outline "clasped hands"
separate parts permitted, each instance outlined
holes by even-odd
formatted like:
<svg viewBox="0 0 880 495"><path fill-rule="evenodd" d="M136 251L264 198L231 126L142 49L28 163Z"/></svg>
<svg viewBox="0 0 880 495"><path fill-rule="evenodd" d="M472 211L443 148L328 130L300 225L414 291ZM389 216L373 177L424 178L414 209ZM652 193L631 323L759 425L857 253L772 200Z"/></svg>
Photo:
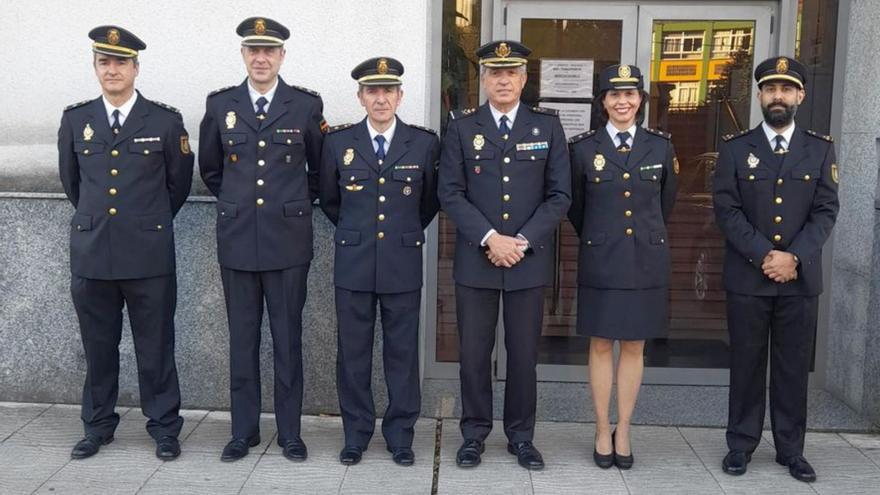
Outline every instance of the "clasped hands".
<svg viewBox="0 0 880 495"><path fill-rule="evenodd" d="M528 242L520 238L508 236L496 233L492 233L486 242L486 246L489 248L486 252L489 261L498 267L510 268L523 259L525 252L528 248Z"/></svg>
<svg viewBox="0 0 880 495"><path fill-rule="evenodd" d="M797 279L797 267L798 263L792 254L787 252L775 250L771 250L765 257L761 267L765 276L778 283L784 283Z"/></svg>

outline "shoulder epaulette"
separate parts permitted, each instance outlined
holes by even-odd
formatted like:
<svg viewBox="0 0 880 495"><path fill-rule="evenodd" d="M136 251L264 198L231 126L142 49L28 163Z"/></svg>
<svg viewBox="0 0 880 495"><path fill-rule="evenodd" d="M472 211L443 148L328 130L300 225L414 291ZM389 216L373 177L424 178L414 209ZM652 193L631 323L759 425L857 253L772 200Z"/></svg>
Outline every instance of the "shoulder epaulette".
<svg viewBox="0 0 880 495"><path fill-rule="evenodd" d="M410 125L410 127L421 130L434 135L437 135L437 131L433 129L426 127L412 124L408 124Z"/></svg>
<svg viewBox="0 0 880 495"><path fill-rule="evenodd" d="M596 132L596 130L590 130L572 137L568 140L568 144L574 144L588 137L593 136Z"/></svg>
<svg viewBox="0 0 880 495"><path fill-rule="evenodd" d="M65 112L82 106L92 101L93 100L84 100L67 106L64 109Z"/></svg>
<svg viewBox="0 0 880 495"><path fill-rule="evenodd" d="M466 108L468 109L454 110L450 111L450 119L455 120L464 117L476 114L476 108Z"/></svg>
<svg viewBox="0 0 880 495"><path fill-rule="evenodd" d="M739 132L740 133L728 134L722 136L722 139L726 142L745 135L749 133L752 130L748 129L746 129Z"/></svg>
<svg viewBox="0 0 880 495"><path fill-rule="evenodd" d="M644 130L651 134L661 137L665 139L670 140L671 138L671 134L663 131L651 128L644 128Z"/></svg>
<svg viewBox="0 0 880 495"><path fill-rule="evenodd" d="M531 107L531 109L535 112L545 114L547 115L558 116L559 113L557 109L541 107L537 106L535 107Z"/></svg>
<svg viewBox="0 0 880 495"><path fill-rule="evenodd" d="M320 97L320 94L316 91L301 86L291 85L292 88L311 95L313 96Z"/></svg>
<svg viewBox="0 0 880 495"><path fill-rule="evenodd" d="M180 110L176 108L159 101L155 100L150 100L151 102L160 107L169 111L180 114Z"/></svg>
<svg viewBox="0 0 880 495"><path fill-rule="evenodd" d="M820 134L812 130L806 130L807 133L812 136L826 141L829 142L834 142L833 136Z"/></svg>
<svg viewBox="0 0 880 495"><path fill-rule="evenodd" d="M337 125L329 128L327 132L327 134L332 134L332 133L353 127L356 124L350 123L344 123L346 124Z"/></svg>
<svg viewBox="0 0 880 495"><path fill-rule="evenodd" d="M214 90L209 93L209 96L211 96L227 91L236 87L238 87L235 85L230 85L232 86L228 86Z"/></svg>

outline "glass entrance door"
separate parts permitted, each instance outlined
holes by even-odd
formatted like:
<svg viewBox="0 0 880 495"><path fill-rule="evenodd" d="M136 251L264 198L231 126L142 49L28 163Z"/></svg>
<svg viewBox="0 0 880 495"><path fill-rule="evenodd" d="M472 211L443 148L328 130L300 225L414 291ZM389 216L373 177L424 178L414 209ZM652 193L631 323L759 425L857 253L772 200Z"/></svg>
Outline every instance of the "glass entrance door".
<svg viewBox="0 0 880 495"><path fill-rule="evenodd" d="M634 63L641 68L650 97L645 125L672 133L681 169L677 203L668 228L672 258L672 283L670 293L670 330L668 338L651 341L646 345L645 383L722 384L727 383L728 351L724 294L720 281L723 240L714 222L711 198L711 178L721 136L743 130L760 120L760 108L755 98L751 76L755 63L770 55L773 2L751 3L747 6L730 6L732 2L695 2L691 5L662 5L657 3L600 5L589 2L508 1L506 5L506 25L498 37L521 40L533 50L529 60L529 79L522 99L528 104L558 108L568 136L593 128L593 89L602 68L619 63ZM558 245L554 285L546 291L544 323L539 350L539 378L546 381L584 381L587 377L588 340L575 334L578 239L567 219L557 231ZM498 377L504 379L505 357L502 334L498 340Z"/></svg>

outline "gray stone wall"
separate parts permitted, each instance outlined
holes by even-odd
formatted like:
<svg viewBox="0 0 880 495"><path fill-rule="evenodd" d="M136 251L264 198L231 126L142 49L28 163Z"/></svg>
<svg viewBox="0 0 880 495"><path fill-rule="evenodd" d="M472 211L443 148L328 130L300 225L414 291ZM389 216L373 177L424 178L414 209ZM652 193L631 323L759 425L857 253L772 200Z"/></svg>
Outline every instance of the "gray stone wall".
<svg viewBox="0 0 880 495"><path fill-rule="evenodd" d="M834 250L832 269L830 325L828 343L827 388L855 409L872 418L875 422L880 421L880 301L880 223L878 187L880 120L880 61L876 53L880 30L880 1L854 0L850 5L847 53L837 56L845 59L842 130L838 145L841 180L839 191L841 207L833 238Z"/></svg>
<svg viewBox="0 0 880 495"><path fill-rule="evenodd" d="M73 208L61 194L0 193L0 292L0 401L56 402L79 403L85 372L84 356L77 322L69 292L68 226ZM197 197L188 202L175 220L178 281L178 307L176 317L176 352L184 408L228 408L228 337L223 297L216 254L213 201ZM313 217L315 229L315 257L311 266L308 285L309 294L304 314L304 328L305 410L309 413L336 413L338 409L335 384L336 328L332 279L332 226L319 211ZM121 347L120 405L139 405L136 368L130 330L126 321ZM272 411L272 355L268 319L264 317L261 347L263 410ZM377 331L374 364L374 388L379 412L385 406L385 389L381 381L381 331Z"/></svg>

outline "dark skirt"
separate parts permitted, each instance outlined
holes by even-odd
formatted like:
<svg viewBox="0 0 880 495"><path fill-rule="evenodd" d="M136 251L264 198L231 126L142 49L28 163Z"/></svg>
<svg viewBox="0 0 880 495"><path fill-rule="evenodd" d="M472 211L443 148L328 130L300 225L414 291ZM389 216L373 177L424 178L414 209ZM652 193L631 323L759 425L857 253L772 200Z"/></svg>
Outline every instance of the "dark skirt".
<svg viewBox="0 0 880 495"><path fill-rule="evenodd" d="M668 287L629 290L623 289L602 289L583 286L578 286L577 333L582 336L597 337L615 340L643 340L666 337L668 332Z"/></svg>

